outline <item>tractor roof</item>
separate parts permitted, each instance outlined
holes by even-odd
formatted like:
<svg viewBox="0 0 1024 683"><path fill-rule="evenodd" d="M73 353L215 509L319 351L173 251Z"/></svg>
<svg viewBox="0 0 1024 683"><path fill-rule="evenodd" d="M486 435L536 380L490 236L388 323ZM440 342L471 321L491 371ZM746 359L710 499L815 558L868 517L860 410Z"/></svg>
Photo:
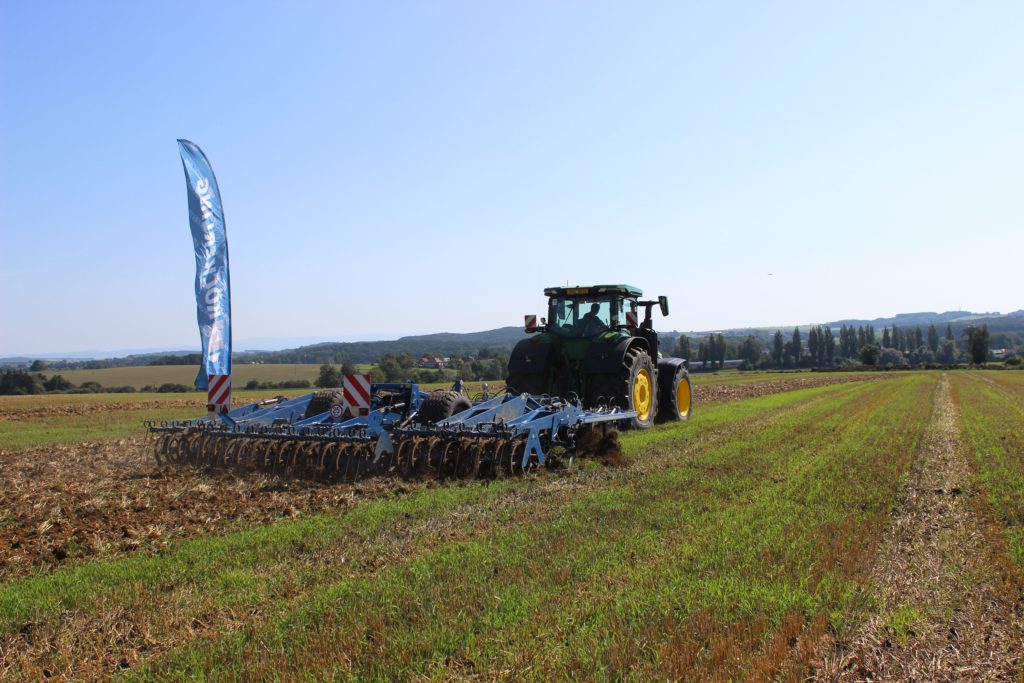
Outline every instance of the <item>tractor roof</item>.
<svg viewBox="0 0 1024 683"><path fill-rule="evenodd" d="M619 284L612 285L599 285L564 287L550 287L543 290L546 296L557 296L564 297L605 295L616 296L637 297L642 296L642 290L631 285Z"/></svg>

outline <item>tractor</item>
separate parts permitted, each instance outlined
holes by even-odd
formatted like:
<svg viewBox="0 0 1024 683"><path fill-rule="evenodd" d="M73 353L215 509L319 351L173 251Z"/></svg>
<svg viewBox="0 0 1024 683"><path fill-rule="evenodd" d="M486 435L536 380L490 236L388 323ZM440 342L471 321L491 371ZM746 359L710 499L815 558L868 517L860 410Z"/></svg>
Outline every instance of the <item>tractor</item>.
<svg viewBox="0 0 1024 683"><path fill-rule="evenodd" d="M669 311L667 296L653 300L640 300L642 290L622 284L547 288L543 291L548 298L548 316L537 323L536 316L526 315L526 332L534 334L516 345L510 358L506 383L510 391L534 395L575 396L586 407L612 406L637 413L627 423L634 428L648 428L656 421L686 420L691 413L692 391L685 359L660 357L658 335L652 325L652 309L656 304L664 317ZM645 313L639 321L639 308Z"/></svg>

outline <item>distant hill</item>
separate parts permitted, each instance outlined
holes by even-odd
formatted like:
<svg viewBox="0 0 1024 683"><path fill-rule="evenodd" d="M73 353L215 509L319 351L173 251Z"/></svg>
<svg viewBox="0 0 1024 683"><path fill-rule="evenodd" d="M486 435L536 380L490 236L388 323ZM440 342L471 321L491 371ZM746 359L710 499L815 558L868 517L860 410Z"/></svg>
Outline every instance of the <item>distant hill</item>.
<svg viewBox="0 0 1024 683"><path fill-rule="evenodd" d="M830 327L837 328L843 325L856 327L866 325L870 325L878 329L895 324L899 327L925 326L932 324L944 326L948 323L961 322L965 324L978 319L990 319L1008 317L997 313L974 313L966 311L949 311L942 313L928 312L904 313L888 318L877 318L872 320L850 319L835 321L825 324Z"/></svg>
<svg viewBox="0 0 1024 683"><path fill-rule="evenodd" d="M416 357L431 354L446 356L461 355L474 355L485 348L493 352L510 352L513 346L527 335L521 327L504 327L499 329L468 333L439 333L401 337L392 341L340 342L321 343L288 350L268 352L248 352L234 355L241 362L298 363L338 363L343 356L355 363L373 363L387 353L396 354L409 353Z"/></svg>

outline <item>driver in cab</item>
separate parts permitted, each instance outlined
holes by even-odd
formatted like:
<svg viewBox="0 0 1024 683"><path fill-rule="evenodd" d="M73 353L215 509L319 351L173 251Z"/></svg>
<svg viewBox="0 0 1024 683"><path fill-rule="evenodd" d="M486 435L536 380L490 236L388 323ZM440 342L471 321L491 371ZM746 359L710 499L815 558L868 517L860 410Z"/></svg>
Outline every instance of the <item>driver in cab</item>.
<svg viewBox="0 0 1024 683"><path fill-rule="evenodd" d="M599 315L600 307L600 303L593 303L589 313L585 314L580 320L578 325L579 335L585 337L595 336L608 329L608 325L603 322Z"/></svg>

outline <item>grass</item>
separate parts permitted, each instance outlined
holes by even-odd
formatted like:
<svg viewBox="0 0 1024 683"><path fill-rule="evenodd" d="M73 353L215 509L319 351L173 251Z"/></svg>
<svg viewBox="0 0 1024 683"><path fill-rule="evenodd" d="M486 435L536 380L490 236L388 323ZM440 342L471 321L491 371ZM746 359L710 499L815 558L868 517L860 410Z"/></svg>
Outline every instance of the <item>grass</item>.
<svg viewBox="0 0 1024 683"><path fill-rule="evenodd" d="M706 407L694 421L623 435L631 466L616 470L591 463L577 472L436 488L417 485L402 497L369 501L343 514L323 514L229 535L174 544L166 554L100 561L6 584L0 591L0 633L14 677L33 679L44 669L108 676L123 659L133 679L388 679L470 677L529 679L772 677L786 669L793 639L808 643L829 624L837 628L863 598L860 590L905 470L928 422L935 375L910 373L886 382L834 385Z"/></svg>
<svg viewBox="0 0 1024 683"><path fill-rule="evenodd" d="M1024 449L1024 375L1016 372L992 372L950 373L955 398L960 410L962 421L961 426L979 483L993 512L1005 530L1007 550L1019 569L1024 569L1024 461L1021 457Z"/></svg>
<svg viewBox="0 0 1024 683"><path fill-rule="evenodd" d="M197 417L205 413L205 395L197 392L182 394L64 394L25 396L0 396L0 448L10 450L64 443L143 436L145 432L143 423L147 420L161 421ZM265 391L239 391L234 394L236 402L246 402L270 397L279 392Z"/></svg>

